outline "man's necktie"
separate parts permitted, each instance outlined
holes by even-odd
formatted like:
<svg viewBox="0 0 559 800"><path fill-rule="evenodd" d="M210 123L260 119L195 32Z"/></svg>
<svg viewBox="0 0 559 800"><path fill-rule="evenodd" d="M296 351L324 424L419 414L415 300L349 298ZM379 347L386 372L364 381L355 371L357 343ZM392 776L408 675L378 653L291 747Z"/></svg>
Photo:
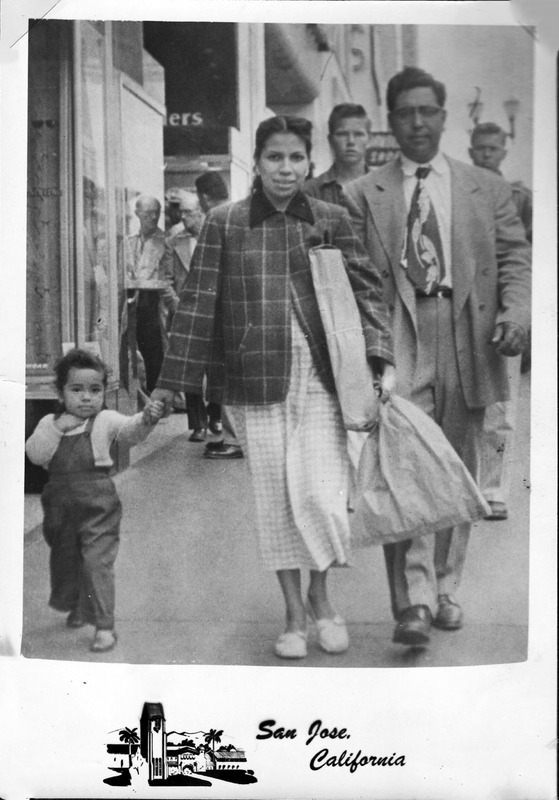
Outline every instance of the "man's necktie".
<svg viewBox="0 0 559 800"><path fill-rule="evenodd" d="M402 258L402 266L407 272L408 277L420 293L429 294L433 292L443 280L445 273L442 245L436 215L424 183L427 176L431 170L430 166L416 168L417 183L411 201L407 224L406 236Z"/></svg>

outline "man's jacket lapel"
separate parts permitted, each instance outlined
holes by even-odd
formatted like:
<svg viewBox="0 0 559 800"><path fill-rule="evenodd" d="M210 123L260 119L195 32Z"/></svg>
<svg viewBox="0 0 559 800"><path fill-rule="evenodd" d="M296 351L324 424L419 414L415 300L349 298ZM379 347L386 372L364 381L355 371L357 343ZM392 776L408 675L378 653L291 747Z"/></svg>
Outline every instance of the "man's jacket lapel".
<svg viewBox="0 0 559 800"><path fill-rule="evenodd" d="M479 234L478 226L480 222L475 213L476 203L476 193L480 192L480 187L467 170L462 170L459 162L449 159L451 167L451 183L452 223L451 244L452 266L453 304L454 319L458 319L464 307L465 302L471 291L475 279L476 269L476 238Z"/></svg>
<svg viewBox="0 0 559 800"><path fill-rule="evenodd" d="M398 292L412 319L415 319L415 295L413 287L401 265L401 258L407 221L407 213L404 196L402 172L398 162L394 160L373 174L373 178L366 192L366 197L379 238L391 264Z"/></svg>

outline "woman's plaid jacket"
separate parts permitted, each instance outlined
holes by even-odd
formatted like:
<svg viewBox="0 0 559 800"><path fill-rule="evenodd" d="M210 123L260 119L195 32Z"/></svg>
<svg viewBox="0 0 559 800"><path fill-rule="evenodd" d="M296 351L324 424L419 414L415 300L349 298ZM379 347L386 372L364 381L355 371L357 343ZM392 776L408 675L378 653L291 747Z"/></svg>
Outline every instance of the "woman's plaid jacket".
<svg viewBox="0 0 559 800"><path fill-rule="evenodd" d="M382 283L363 246L355 234L346 209L297 193L284 212L277 211L261 191L244 200L216 207L209 212L192 258L189 275L173 320L168 347L158 385L164 389L194 393L202 393L204 377L211 365L212 395L227 404L269 404L284 401L289 388L291 357L291 308L295 312L309 343L314 361L328 391L335 391L325 335L312 282L308 252L311 247L326 243L336 246L342 251L363 324L367 354L393 363L392 339L388 311L382 298Z"/></svg>

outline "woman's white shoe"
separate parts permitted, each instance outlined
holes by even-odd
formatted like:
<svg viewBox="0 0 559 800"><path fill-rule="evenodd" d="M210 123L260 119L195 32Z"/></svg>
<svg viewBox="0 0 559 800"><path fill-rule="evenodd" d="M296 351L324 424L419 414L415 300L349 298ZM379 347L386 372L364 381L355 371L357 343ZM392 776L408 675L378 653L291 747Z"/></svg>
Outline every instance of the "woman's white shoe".
<svg viewBox="0 0 559 800"><path fill-rule="evenodd" d="M282 658L291 659L303 658L307 656L307 635L305 631L290 631L282 633L276 642L274 650L277 656Z"/></svg>
<svg viewBox="0 0 559 800"><path fill-rule="evenodd" d="M332 619L325 618L315 620L318 633L318 642L320 647L327 653L341 653L346 651L349 646L349 637L345 621L340 615L336 614Z"/></svg>

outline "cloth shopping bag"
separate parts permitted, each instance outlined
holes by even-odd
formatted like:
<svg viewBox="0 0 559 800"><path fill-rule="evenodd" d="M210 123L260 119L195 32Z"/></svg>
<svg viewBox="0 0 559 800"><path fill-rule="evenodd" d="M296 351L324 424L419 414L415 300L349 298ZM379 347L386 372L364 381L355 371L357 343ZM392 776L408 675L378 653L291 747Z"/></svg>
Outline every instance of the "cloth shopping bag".
<svg viewBox="0 0 559 800"><path fill-rule="evenodd" d="M360 315L347 273L341 251L332 245L321 245L310 250L309 255L313 282L323 325L345 428L356 431L371 430L377 420L379 403L372 369L367 359L365 341Z"/></svg>
<svg viewBox="0 0 559 800"><path fill-rule="evenodd" d="M360 547L391 543L421 536L482 518L489 513L489 507L468 470L437 424L418 407L401 397L393 396L391 402L381 405L378 423L365 440L360 455L350 518L354 547Z"/></svg>

